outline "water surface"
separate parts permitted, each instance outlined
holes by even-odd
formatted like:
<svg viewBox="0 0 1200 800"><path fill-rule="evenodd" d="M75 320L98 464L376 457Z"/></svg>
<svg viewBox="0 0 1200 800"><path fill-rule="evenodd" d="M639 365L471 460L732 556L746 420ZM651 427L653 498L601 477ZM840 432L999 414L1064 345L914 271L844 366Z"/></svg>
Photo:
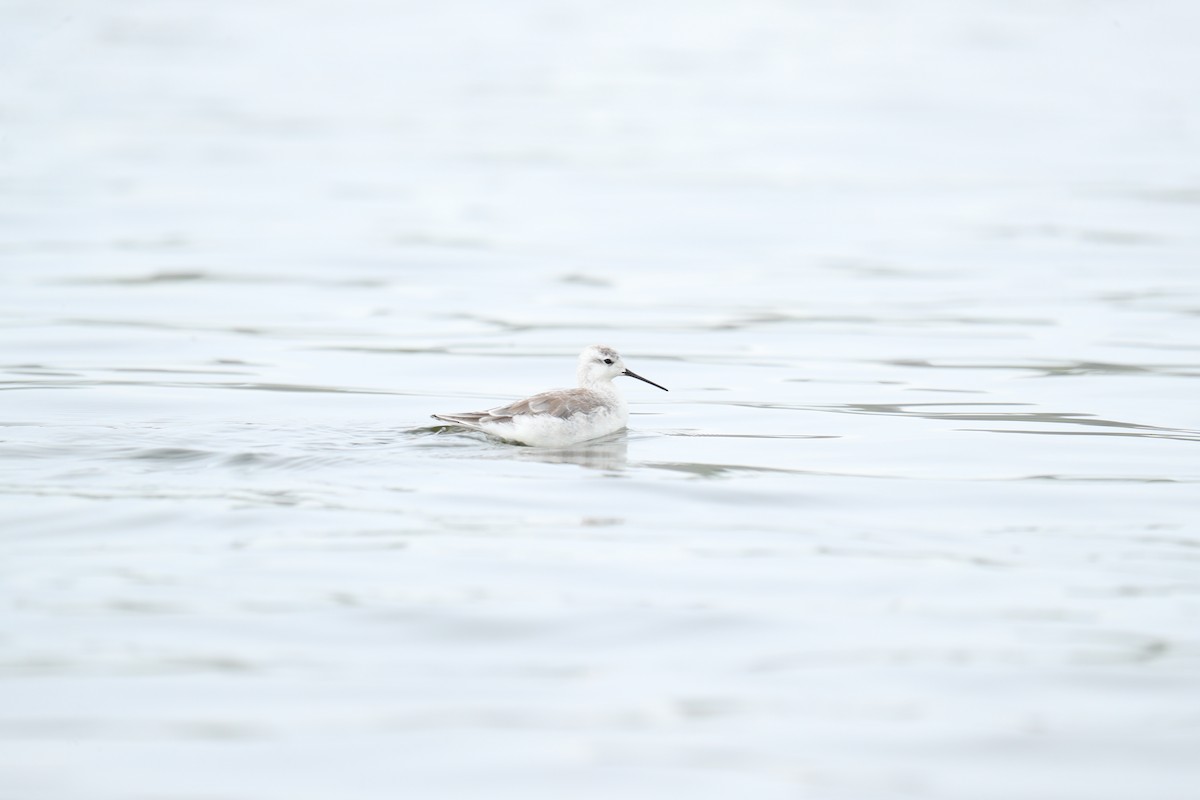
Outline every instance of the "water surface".
<svg viewBox="0 0 1200 800"><path fill-rule="evenodd" d="M1196 10L1181 3L948 4L608 4L602 12L553 4L118 3L8 4L0 60L0 550L0 794L24 800L436 798L1011 798L1184 800L1195 792L1200 731L1200 271ZM589 343L611 344L669 395L629 380L630 431L559 451L518 447L435 427L428 414L486 407L572 381L575 354Z"/></svg>

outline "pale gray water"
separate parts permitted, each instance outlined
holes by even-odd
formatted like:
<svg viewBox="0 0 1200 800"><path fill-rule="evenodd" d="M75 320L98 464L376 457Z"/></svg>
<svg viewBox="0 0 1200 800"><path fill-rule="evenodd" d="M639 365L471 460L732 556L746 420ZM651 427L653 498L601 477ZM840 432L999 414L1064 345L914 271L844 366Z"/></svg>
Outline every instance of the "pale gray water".
<svg viewBox="0 0 1200 800"><path fill-rule="evenodd" d="M0 796L6 800L323 800L327 798L899 798L1191 800L1200 777L1200 185L1199 13L1191 2L631 3L151 2L0 3L0 370ZM576 352L591 342L611 344L670 394L626 380L634 414L629 433L563 452L518 448L430 428L429 413L479 408L571 382Z"/></svg>

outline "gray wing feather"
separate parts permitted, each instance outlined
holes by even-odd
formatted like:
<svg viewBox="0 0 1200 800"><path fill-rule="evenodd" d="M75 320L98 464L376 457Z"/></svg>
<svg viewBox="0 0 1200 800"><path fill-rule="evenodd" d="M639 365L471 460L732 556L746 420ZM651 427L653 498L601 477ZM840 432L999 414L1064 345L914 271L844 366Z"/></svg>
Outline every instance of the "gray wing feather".
<svg viewBox="0 0 1200 800"><path fill-rule="evenodd" d="M595 404L589 403L590 393L585 390L558 391L542 393L490 411L489 414L495 417L512 417L530 414L551 416L565 419L576 413L585 413Z"/></svg>
<svg viewBox="0 0 1200 800"><path fill-rule="evenodd" d="M598 406L588 390L581 389L546 392L486 411L454 414L434 414L435 418L470 426L478 425L482 422L505 422L522 415L546 415L565 419L577 413L587 413Z"/></svg>

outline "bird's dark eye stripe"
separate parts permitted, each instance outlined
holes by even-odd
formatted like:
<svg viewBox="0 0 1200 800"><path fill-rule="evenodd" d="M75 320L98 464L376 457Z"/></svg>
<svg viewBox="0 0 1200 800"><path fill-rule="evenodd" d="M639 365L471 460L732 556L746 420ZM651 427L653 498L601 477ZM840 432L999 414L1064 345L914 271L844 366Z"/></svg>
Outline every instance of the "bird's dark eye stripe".
<svg viewBox="0 0 1200 800"><path fill-rule="evenodd" d="M614 363L612 358L606 358L602 361L607 365L610 365Z"/></svg>

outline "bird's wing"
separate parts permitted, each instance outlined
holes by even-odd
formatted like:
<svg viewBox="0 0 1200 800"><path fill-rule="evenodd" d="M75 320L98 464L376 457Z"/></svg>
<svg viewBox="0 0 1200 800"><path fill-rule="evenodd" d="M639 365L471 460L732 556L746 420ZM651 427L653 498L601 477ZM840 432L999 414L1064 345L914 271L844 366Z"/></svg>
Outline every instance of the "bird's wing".
<svg viewBox="0 0 1200 800"><path fill-rule="evenodd" d="M579 413L587 413L597 407L591 392L585 389L572 389L546 392L538 394L486 412L487 417L501 421L524 415L545 415L565 419Z"/></svg>

